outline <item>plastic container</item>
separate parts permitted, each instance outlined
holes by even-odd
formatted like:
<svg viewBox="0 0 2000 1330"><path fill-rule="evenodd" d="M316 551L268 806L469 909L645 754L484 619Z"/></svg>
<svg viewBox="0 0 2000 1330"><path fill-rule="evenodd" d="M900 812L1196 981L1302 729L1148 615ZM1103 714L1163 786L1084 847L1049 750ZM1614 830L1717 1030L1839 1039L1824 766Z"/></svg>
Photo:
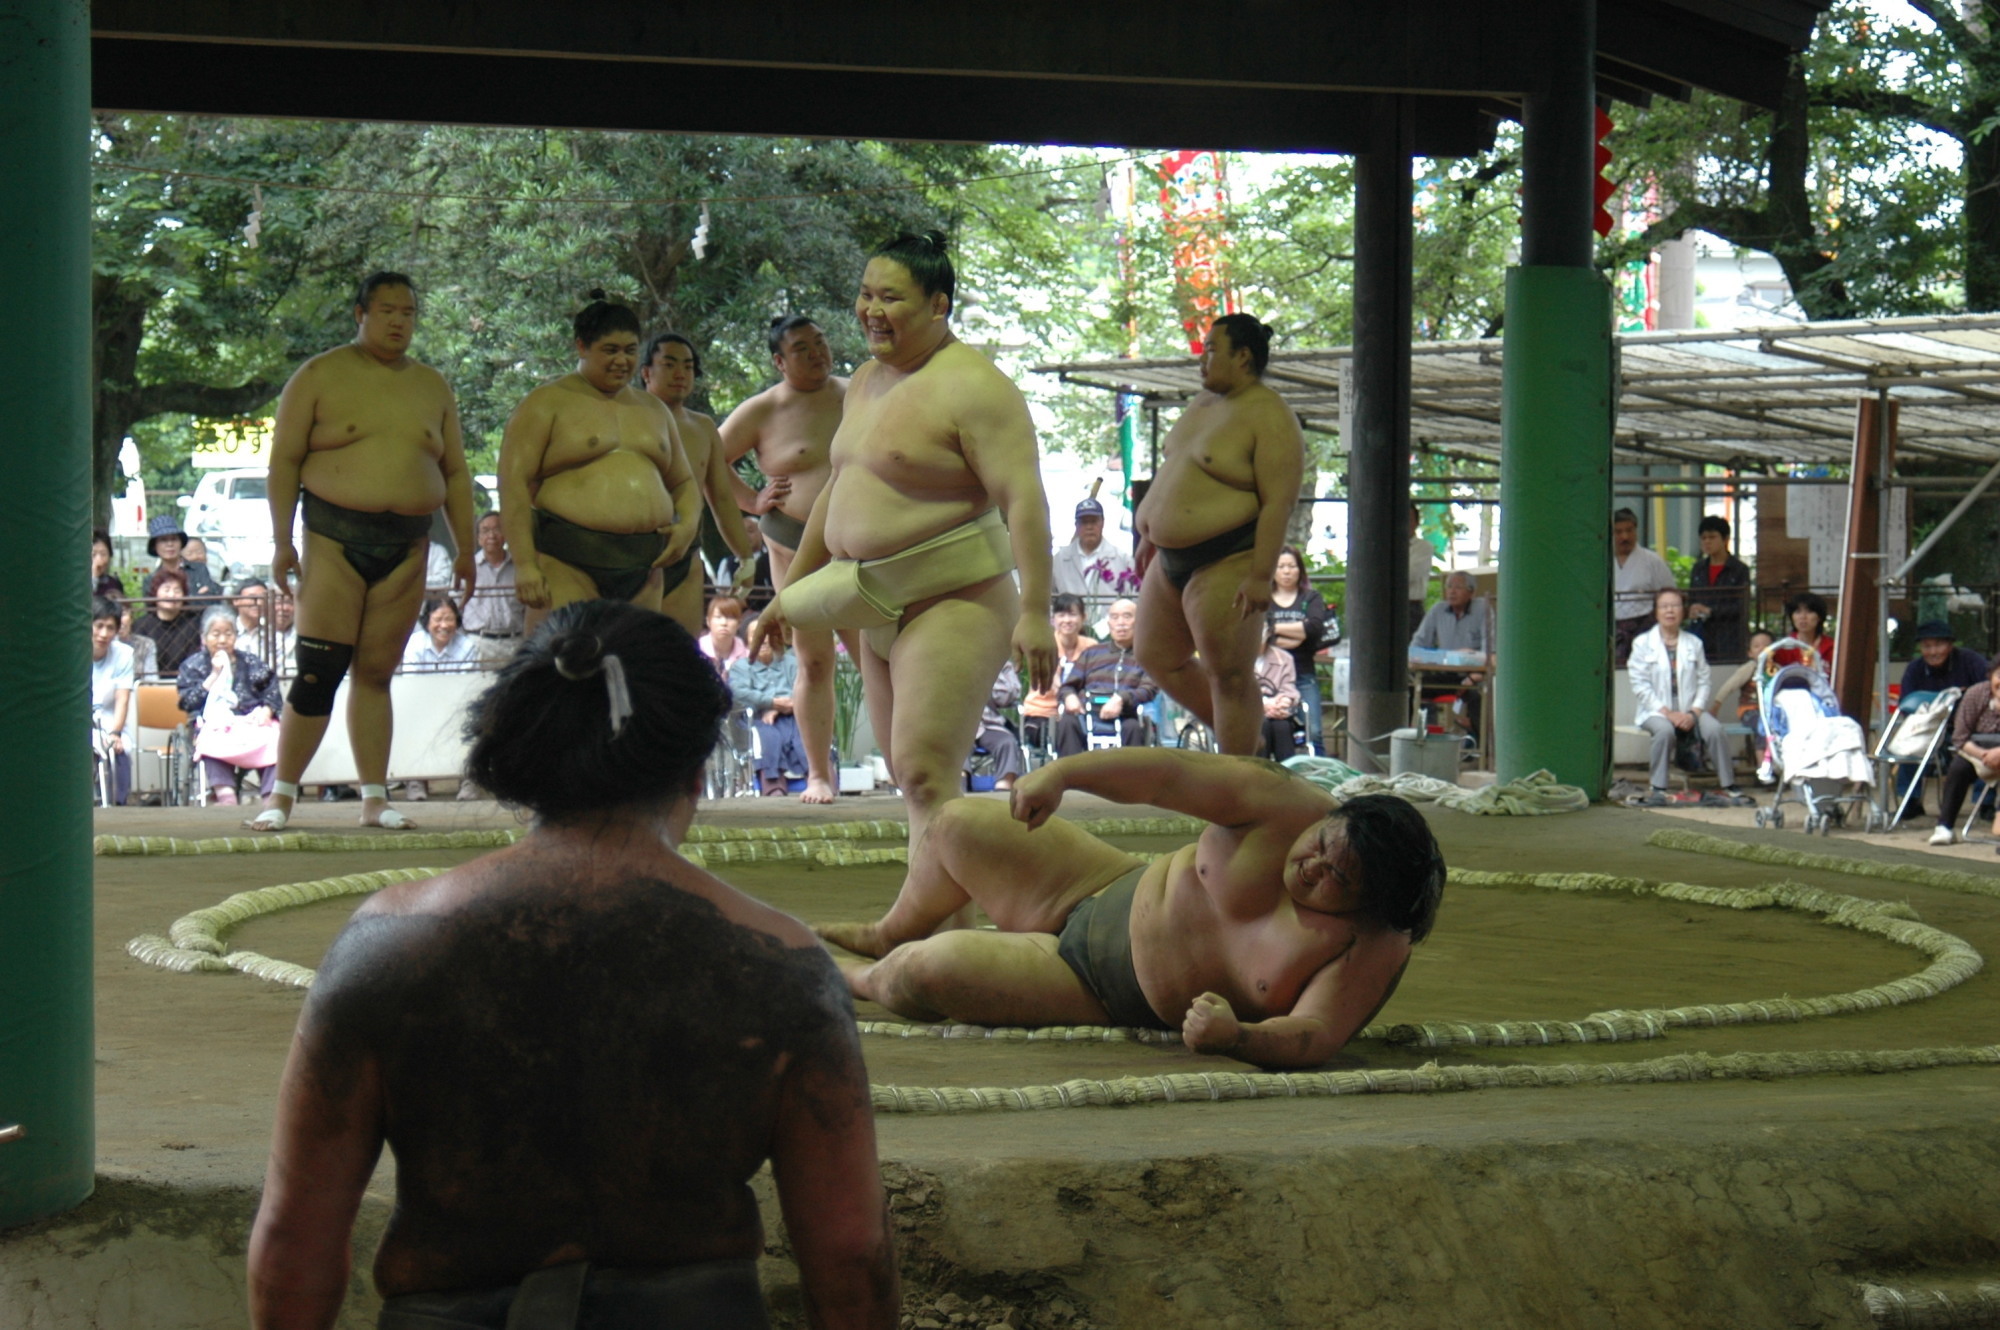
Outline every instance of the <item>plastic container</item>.
<svg viewBox="0 0 2000 1330"><path fill-rule="evenodd" d="M1456 784L1463 746L1455 736L1430 735L1416 728L1403 728L1391 732L1390 771L1392 777L1407 774L1423 775Z"/></svg>

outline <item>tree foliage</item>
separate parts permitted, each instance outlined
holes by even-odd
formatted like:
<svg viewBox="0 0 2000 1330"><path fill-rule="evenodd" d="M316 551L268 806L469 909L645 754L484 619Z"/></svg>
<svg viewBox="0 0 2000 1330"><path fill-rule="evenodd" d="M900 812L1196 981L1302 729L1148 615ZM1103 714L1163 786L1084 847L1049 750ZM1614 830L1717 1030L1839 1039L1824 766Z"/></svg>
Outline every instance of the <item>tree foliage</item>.
<svg viewBox="0 0 2000 1330"><path fill-rule="evenodd" d="M1634 257L1688 229L1701 229L1776 258L1809 318L1827 319L2000 308L2000 143L1980 131L2000 103L2000 58L1985 24L1961 21L1950 7L1919 0L1894 8L1908 18L1884 20L1878 6L1843 0L1824 15L1775 112L1699 92L1686 104L1662 100L1647 109L1616 108L1615 171L1632 197L1657 209L1658 219L1639 235L1604 248L1607 262Z"/></svg>

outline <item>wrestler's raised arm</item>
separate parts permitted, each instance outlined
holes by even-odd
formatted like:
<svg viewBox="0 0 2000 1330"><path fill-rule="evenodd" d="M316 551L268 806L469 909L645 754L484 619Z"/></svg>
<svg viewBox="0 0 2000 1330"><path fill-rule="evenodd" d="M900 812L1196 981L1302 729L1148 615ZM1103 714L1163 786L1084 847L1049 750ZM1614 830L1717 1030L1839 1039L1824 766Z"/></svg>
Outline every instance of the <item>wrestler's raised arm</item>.
<svg viewBox="0 0 2000 1330"><path fill-rule="evenodd" d="M443 429L443 451L439 465L446 482L445 513L456 551L452 577L454 588L460 597L470 597L476 586L475 560L477 552L471 473L464 454L461 423L454 396L440 374L440 382L446 397L446 408Z"/></svg>
<svg viewBox="0 0 2000 1330"><path fill-rule="evenodd" d="M1407 934L1390 931L1365 934L1350 950L1315 973L1289 1014L1256 1022L1240 1022L1228 1002L1216 993L1204 993L1193 1001L1183 1023L1183 1043L1195 1052L1232 1056L1260 1067L1294 1069L1317 1067L1327 1062L1381 1010L1397 987L1411 953Z"/></svg>
<svg viewBox="0 0 2000 1330"><path fill-rule="evenodd" d="M1019 389L995 372L990 381L958 409L957 417L962 455L1006 520L1019 579L1021 612L1012 634L1012 654L1037 691L1053 685L1056 651L1048 613L1052 558L1047 505L1039 471L1039 455L1031 417Z"/></svg>
<svg viewBox="0 0 2000 1330"><path fill-rule="evenodd" d="M1069 756L1017 779L1012 796L1012 814L1032 828L1040 826L1058 808L1065 790L1079 790L1121 803L1148 804L1192 816L1216 825L1240 829L1265 821L1282 821L1288 826L1326 814L1334 804L1323 791L1267 761L1163 748L1118 748Z"/></svg>
<svg viewBox="0 0 2000 1330"><path fill-rule="evenodd" d="M1269 609L1277 556L1285 543L1287 525L1297 505L1303 479L1304 439L1294 415L1275 394L1269 394L1265 409L1259 412L1253 445L1253 471L1259 504L1253 559L1233 603L1240 618L1261 616Z"/></svg>
<svg viewBox="0 0 2000 1330"><path fill-rule="evenodd" d="M665 445L657 465L674 507L674 522L666 531L668 544L655 562L656 567L669 565L679 561L700 534L699 522L703 500L699 483L691 468L677 423L668 409L660 404L659 415L665 428Z"/></svg>
<svg viewBox="0 0 2000 1330"><path fill-rule="evenodd" d="M501 513L509 550L515 562L517 599L526 607L543 608L550 604L550 596L534 542L533 496L553 429L554 399L549 388L539 388L529 393L515 410L505 429L497 467Z"/></svg>
<svg viewBox="0 0 2000 1330"><path fill-rule="evenodd" d="M301 570L293 535L303 465L308 454L311 430L315 419L318 394L316 367L318 356L303 364L290 378L281 393L274 423L267 482L268 502L272 517L274 546L271 564L272 581L289 595Z"/></svg>

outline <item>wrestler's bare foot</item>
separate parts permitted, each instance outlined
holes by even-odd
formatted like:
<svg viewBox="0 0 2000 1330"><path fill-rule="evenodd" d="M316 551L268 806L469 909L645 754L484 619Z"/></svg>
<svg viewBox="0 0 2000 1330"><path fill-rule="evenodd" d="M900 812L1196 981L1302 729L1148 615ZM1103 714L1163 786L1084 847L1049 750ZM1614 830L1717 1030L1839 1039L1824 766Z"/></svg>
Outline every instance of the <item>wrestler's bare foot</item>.
<svg viewBox="0 0 2000 1330"><path fill-rule="evenodd" d="M836 802L835 792L830 782L824 779L809 777L804 790L799 797L802 803L812 805L830 805Z"/></svg>
<svg viewBox="0 0 2000 1330"><path fill-rule="evenodd" d="M378 787L364 787L364 798L359 825L399 831L415 829L418 824L390 805L385 795L377 796L367 791Z"/></svg>
<svg viewBox="0 0 2000 1330"><path fill-rule="evenodd" d="M261 811L241 824L244 828L264 832L283 832L287 826L296 801L297 785L286 782L276 782L283 787L265 798Z"/></svg>
<svg viewBox="0 0 2000 1330"><path fill-rule="evenodd" d="M866 988L867 972L872 968L873 962L847 959L836 957L835 962L852 995L857 998L873 1000Z"/></svg>
<svg viewBox="0 0 2000 1330"><path fill-rule="evenodd" d="M825 941L857 955L877 959L883 956L894 944L884 944L877 925L864 923L831 923L813 926L815 933ZM850 963L842 961L843 970Z"/></svg>

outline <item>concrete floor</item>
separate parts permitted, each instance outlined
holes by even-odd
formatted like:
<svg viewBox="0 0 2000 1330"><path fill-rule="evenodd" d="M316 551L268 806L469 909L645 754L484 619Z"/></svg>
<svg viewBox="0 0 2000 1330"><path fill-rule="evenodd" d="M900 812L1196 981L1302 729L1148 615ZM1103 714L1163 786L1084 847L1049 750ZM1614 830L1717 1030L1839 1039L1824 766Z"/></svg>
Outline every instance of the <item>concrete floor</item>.
<svg viewBox="0 0 2000 1330"><path fill-rule="evenodd" d="M942 1324L1038 1326L1864 1325L1855 1285L1873 1272L1946 1276L2000 1265L2000 1071L1974 1067L1883 1076L1505 1091L878 1119L912 1312ZM0 1327L229 1325L240 1319L243 1245L260 1183L276 1080L302 994L241 976L169 975L126 957L124 941L243 888L409 864L450 865L469 853L381 852L97 860L100 1191L79 1212L0 1237ZM1527 889L1455 889L1382 1020L1570 1019L1611 1007L1724 1002L1857 989L1921 969L1917 952L1785 911L1735 912L1625 896L1579 898ZM1596 810L1535 820L1431 815L1452 864L1519 871L1604 871L1733 887L1787 878L1859 896L1910 901L1922 918L1989 954L2000 947L2000 901L1845 875L1765 867L1645 846L1649 830L1694 819L1730 838L1915 863L1929 826L1882 837L1756 831L1747 810ZM1682 1032L1649 1043L1442 1051L1440 1063L1566 1063L1643 1060L1670 1053L1903 1048L1996 1043L1993 976L1986 972L1934 1000L1857 1017ZM906 1085L1021 1085L1228 1066L1175 1048L877 1039L864 1041L873 1081ZM893 897L898 870L723 869L743 888L808 920L869 916ZM352 906L329 903L252 922L233 936L241 946L312 964ZM100 831L189 836L228 834L234 810L106 810ZM393 1164L385 1158L362 1215L356 1283L342 1326L373 1323L366 1260L393 1195ZM827 820L829 813L767 799L710 807L703 820L759 825ZM772 1206L767 1279L780 1323L797 1323L799 1303ZM420 810L429 830L507 824L492 804L432 803ZM1414 1067L1434 1055L1358 1044L1341 1066ZM2000 867L1989 845L1923 854L1922 861L1975 870ZM352 804L305 807L304 829L345 830ZM837 817L899 817L898 800L843 799ZM1064 812L1085 818L1119 811L1078 799Z"/></svg>

